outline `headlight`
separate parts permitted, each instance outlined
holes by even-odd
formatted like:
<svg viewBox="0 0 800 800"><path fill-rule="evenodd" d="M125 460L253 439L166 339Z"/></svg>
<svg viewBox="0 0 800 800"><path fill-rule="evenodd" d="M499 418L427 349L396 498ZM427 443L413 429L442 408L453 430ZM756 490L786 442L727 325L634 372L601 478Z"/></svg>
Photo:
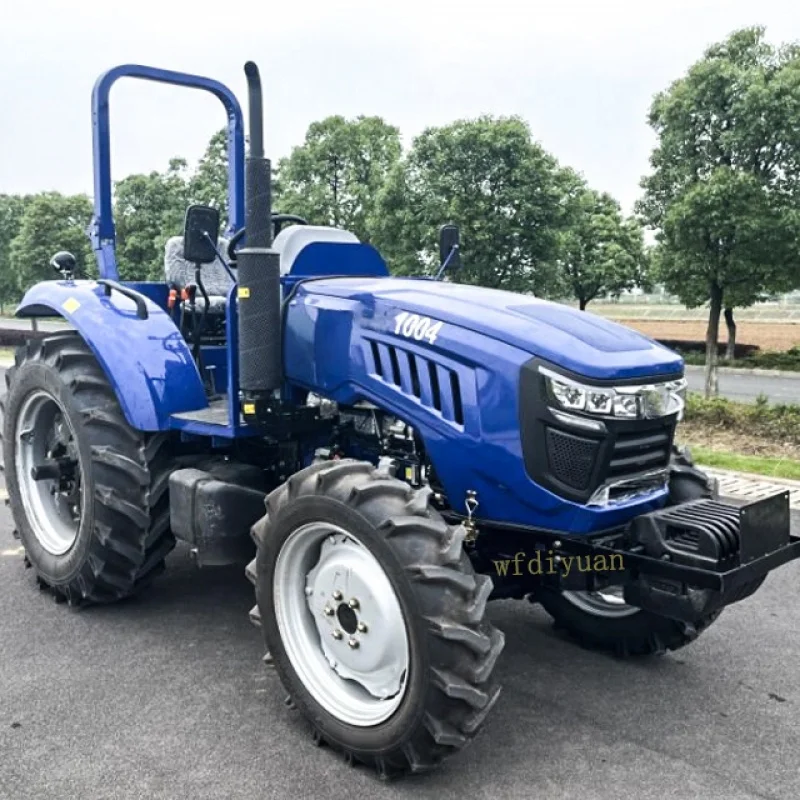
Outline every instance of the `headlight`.
<svg viewBox="0 0 800 800"><path fill-rule="evenodd" d="M625 418L639 418L640 410L639 396L635 395L624 395L616 395L614 399L614 416Z"/></svg>
<svg viewBox="0 0 800 800"><path fill-rule="evenodd" d="M569 384L556 380L551 380L551 387L554 397L563 408L569 410L583 410L586 405L586 391L583 387L573 384Z"/></svg>
<svg viewBox="0 0 800 800"><path fill-rule="evenodd" d="M685 403L686 385L685 379L636 386L600 387L583 384L540 366L539 371L545 378L550 396L556 406L566 411L581 411L592 415L628 419L651 419L676 414L682 418Z"/></svg>

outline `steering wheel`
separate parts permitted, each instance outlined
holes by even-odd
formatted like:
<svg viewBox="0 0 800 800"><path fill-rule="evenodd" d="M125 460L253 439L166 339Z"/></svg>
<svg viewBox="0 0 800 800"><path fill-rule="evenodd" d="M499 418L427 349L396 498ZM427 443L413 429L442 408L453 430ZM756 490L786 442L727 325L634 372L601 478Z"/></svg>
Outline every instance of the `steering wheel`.
<svg viewBox="0 0 800 800"><path fill-rule="evenodd" d="M310 225L307 220L297 215L277 213L271 213L271 219L273 226L273 238L279 234L283 225L289 223L303 225ZM245 235L246 229L243 227L236 231L229 241L227 248L227 254L230 261L234 263L236 259L235 250L236 247Z"/></svg>

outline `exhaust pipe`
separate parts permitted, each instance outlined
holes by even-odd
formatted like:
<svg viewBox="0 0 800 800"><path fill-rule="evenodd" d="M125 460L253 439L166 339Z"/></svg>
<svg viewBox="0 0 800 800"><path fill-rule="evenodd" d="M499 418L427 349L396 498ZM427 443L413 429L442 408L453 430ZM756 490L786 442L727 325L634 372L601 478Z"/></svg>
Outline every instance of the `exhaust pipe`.
<svg viewBox="0 0 800 800"><path fill-rule="evenodd" d="M245 417L255 416L258 406L271 406L271 398L282 385L282 345L279 254L272 249L271 196L271 163L264 155L263 138L263 106L260 76L256 63L248 62L244 66L248 87L249 115L249 148L245 163L245 226L246 246L237 253L238 277L238 343L240 386Z"/></svg>

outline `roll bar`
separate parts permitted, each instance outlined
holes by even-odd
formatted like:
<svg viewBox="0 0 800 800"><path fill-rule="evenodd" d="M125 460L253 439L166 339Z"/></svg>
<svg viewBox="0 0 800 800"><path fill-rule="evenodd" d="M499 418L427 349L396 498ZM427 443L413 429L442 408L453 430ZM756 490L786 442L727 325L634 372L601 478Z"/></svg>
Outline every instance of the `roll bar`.
<svg viewBox="0 0 800 800"><path fill-rule="evenodd" d="M118 66L102 74L95 84L92 96L93 155L94 181L94 216L88 233L95 253L101 278L115 280L119 279L115 250L115 228L113 216L113 200L110 158L109 94L114 83L120 78L129 77L208 91L217 97L225 108L228 119L227 127L229 162L228 185L229 215L229 234L244 226L244 125L241 107L232 91L221 83L205 77L133 64Z"/></svg>

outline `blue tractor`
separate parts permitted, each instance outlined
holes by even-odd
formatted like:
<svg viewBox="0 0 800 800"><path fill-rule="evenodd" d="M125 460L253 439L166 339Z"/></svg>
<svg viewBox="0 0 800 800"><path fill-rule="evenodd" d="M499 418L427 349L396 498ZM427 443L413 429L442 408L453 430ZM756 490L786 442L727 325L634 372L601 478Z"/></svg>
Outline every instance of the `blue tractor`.
<svg viewBox="0 0 800 800"><path fill-rule="evenodd" d="M242 563L256 590L251 620L262 628L269 656L293 704L307 717L316 743L325 743L386 776L427 770L471 742L501 691L492 676L505 637L485 616L488 599L519 598L541 603L557 624L584 645L637 655L661 653L687 645L730 605L757 590L770 570L800 556L800 538L790 535L788 493L740 506L719 501L714 484L672 442L684 405L683 360L643 335L584 312L529 297L429 278L392 278L379 252L350 233L271 211L270 162L264 158L259 70L248 62L249 150L245 158L243 114L231 90L211 79L134 65L117 67L100 77L93 92L95 212L91 236L99 267L99 280L76 279L74 257L59 252L52 262L62 277L31 287L16 312L21 317L63 317L68 328L28 341L5 378L3 443L7 487L18 535L39 586L71 605L117 601L147 586L178 539L187 542L200 565ZM202 205L188 208L183 235L167 241L163 282L121 282L116 264L110 166L109 91L124 76L207 90L222 101L228 116L230 226L220 235L219 211ZM457 228L444 225L440 245L443 267L454 268L459 260Z"/></svg>

